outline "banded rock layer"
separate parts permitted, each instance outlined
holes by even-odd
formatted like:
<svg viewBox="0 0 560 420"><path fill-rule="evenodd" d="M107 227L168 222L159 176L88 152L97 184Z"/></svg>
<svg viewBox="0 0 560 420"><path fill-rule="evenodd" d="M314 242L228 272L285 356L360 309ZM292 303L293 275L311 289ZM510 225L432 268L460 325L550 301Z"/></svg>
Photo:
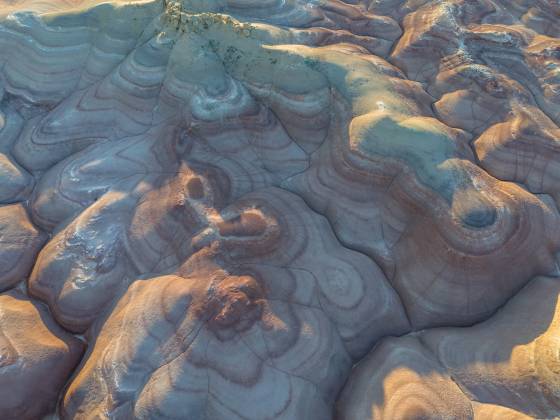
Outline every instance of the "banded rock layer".
<svg viewBox="0 0 560 420"><path fill-rule="evenodd" d="M560 138L560 9L550 1L422 1L184 0L176 1L20 0L0 3L0 339L0 381L10 383L0 404L0 418L32 419L52 415L65 419L417 419L553 418L559 416L557 310L560 239L558 142Z"/></svg>

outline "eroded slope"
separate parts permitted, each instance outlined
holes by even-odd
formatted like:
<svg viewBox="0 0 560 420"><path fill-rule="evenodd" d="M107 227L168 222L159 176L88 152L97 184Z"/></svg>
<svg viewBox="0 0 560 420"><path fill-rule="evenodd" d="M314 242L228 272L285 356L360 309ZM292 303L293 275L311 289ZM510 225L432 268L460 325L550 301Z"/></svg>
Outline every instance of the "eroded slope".
<svg viewBox="0 0 560 420"><path fill-rule="evenodd" d="M22 314L0 317L0 328L8 344L22 339L26 348L13 347L10 354L25 360L30 372L13 378L17 392L0 403L0 417L33 418L56 411L63 418L325 419L335 416L346 419L555 417L559 415L555 315L560 238L557 188L560 108L559 8L552 2L444 1L307 2L303 1L30 1L4 3L0 23L0 281L6 308L17 307ZM45 369L58 374L52 396L40 391ZM14 332L15 324L33 319L37 328ZM14 411L20 400L35 401L29 411ZM14 363L0 367L0 378L11 378Z"/></svg>

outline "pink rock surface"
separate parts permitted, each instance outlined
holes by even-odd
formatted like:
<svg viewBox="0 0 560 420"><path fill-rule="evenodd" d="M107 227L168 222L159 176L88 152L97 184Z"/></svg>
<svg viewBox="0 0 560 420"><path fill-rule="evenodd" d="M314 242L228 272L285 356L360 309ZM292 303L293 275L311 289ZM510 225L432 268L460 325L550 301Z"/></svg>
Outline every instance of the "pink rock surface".
<svg viewBox="0 0 560 420"><path fill-rule="evenodd" d="M9 366L0 369L0 382L13 383L0 405L1 418L124 419L428 419L559 418L556 311L560 242L559 186L560 172L560 9L555 2L539 0L378 0L374 1L234 0L20 0L0 2L0 292L0 336Z"/></svg>
<svg viewBox="0 0 560 420"><path fill-rule="evenodd" d="M20 292L12 291L0 295L0 347L2 354L0 365L0 382L1 388L0 417L7 419L35 419L55 408L57 397L72 372L76 368L84 349L83 343L61 328L53 321L44 305L27 298Z"/></svg>
<svg viewBox="0 0 560 420"><path fill-rule="evenodd" d="M356 366L338 402L338 410L341 418L389 419L406 418L516 418L554 418L560 406L558 396L558 360L556 356L558 337L558 295L560 284L556 278L538 278L534 279L489 320L468 328L439 328L428 330L409 336L385 339L361 362Z"/></svg>

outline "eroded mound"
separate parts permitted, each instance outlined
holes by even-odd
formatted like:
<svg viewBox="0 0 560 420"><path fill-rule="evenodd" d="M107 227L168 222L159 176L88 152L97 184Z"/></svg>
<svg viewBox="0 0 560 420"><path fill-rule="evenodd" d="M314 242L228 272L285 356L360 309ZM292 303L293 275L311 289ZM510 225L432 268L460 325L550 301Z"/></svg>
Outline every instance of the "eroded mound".
<svg viewBox="0 0 560 420"><path fill-rule="evenodd" d="M560 200L560 7L553 1L416 1L190 0L172 1L25 0L0 3L0 383L5 381L0 402L0 418L33 419L54 413L64 419L404 419L552 418L560 415L557 303L559 294Z"/></svg>

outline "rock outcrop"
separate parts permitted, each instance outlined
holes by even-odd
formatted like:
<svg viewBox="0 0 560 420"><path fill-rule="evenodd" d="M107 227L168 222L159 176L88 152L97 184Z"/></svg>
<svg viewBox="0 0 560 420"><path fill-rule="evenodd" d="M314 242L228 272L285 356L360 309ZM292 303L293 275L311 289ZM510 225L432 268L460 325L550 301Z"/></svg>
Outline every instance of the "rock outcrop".
<svg viewBox="0 0 560 420"><path fill-rule="evenodd" d="M0 4L0 338L0 383L5 383L0 411L1 418L124 419L433 419L554 418L559 416L556 303L559 296L560 206L560 9L553 1L299 0L17 0Z"/></svg>

